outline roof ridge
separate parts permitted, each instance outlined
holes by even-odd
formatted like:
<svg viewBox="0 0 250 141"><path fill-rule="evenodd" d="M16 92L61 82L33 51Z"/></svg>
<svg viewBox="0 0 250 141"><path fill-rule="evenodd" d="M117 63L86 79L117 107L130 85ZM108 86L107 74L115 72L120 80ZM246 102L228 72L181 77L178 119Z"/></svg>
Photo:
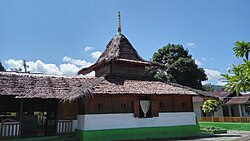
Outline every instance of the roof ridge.
<svg viewBox="0 0 250 141"><path fill-rule="evenodd" d="M89 77L84 77L77 75L73 76L57 75L51 74L35 73L31 73L17 72L7 71L5 72L0 72L0 74L5 75L10 75L21 76L25 76L40 77L47 77L54 78L52 77L59 78L73 78L88 79L92 79L97 78L93 76Z"/></svg>
<svg viewBox="0 0 250 141"><path fill-rule="evenodd" d="M105 76L100 76L102 77L98 77L89 82L84 84L84 85L79 88L77 88L77 87L68 94L68 96L61 100L64 102L67 101L72 101L85 96L87 97L91 97L92 95L93 88L98 85L104 80L105 80Z"/></svg>

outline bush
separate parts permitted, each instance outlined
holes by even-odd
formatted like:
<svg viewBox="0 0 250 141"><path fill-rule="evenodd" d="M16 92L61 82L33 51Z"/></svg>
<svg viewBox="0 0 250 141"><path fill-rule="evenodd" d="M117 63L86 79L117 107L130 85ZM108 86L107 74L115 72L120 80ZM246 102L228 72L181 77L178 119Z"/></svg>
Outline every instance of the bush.
<svg viewBox="0 0 250 141"><path fill-rule="evenodd" d="M201 133L206 134L220 134L227 133L227 130L222 129L213 127L202 127L200 128L201 132Z"/></svg>

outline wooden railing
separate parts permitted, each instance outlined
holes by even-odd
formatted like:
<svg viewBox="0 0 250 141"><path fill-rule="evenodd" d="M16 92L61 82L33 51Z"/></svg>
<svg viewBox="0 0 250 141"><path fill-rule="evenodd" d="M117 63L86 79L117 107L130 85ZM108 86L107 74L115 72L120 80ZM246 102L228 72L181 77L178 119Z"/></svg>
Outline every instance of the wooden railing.
<svg viewBox="0 0 250 141"><path fill-rule="evenodd" d="M10 119L5 119L7 120L3 120L0 124L0 138L6 138L19 137L20 135L20 122Z"/></svg>
<svg viewBox="0 0 250 141"><path fill-rule="evenodd" d="M57 134L67 134L73 132L72 127L73 121L70 119L64 119L62 120L58 120L57 123Z"/></svg>
<svg viewBox="0 0 250 141"><path fill-rule="evenodd" d="M198 121L204 121L219 122L233 122L246 123L250 123L250 117L197 117Z"/></svg>

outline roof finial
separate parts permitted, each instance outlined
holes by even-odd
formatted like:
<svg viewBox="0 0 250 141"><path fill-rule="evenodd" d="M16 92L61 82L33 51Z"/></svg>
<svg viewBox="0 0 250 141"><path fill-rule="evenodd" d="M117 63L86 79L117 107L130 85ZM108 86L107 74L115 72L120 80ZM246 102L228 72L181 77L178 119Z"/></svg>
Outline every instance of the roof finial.
<svg viewBox="0 0 250 141"><path fill-rule="evenodd" d="M118 11L118 33L121 33L121 24L120 11Z"/></svg>

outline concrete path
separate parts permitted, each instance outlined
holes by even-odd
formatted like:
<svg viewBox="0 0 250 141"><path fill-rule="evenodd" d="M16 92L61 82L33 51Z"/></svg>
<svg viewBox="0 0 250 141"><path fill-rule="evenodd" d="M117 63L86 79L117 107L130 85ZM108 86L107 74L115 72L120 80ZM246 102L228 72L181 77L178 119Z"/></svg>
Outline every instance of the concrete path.
<svg viewBox="0 0 250 141"><path fill-rule="evenodd" d="M219 134L211 136L205 136L200 138L186 139L177 139L180 141L250 141L250 131L244 131L232 130L228 130L228 133L224 134ZM174 141L173 139L172 141Z"/></svg>
<svg viewBox="0 0 250 141"><path fill-rule="evenodd" d="M170 139L155 139L151 140L153 139L143 140L132 140L135 141L250 141L250 131L244 131L232 130L228 130L228 133L224 134L210 135L200 137L186 138Z"/></svg>

